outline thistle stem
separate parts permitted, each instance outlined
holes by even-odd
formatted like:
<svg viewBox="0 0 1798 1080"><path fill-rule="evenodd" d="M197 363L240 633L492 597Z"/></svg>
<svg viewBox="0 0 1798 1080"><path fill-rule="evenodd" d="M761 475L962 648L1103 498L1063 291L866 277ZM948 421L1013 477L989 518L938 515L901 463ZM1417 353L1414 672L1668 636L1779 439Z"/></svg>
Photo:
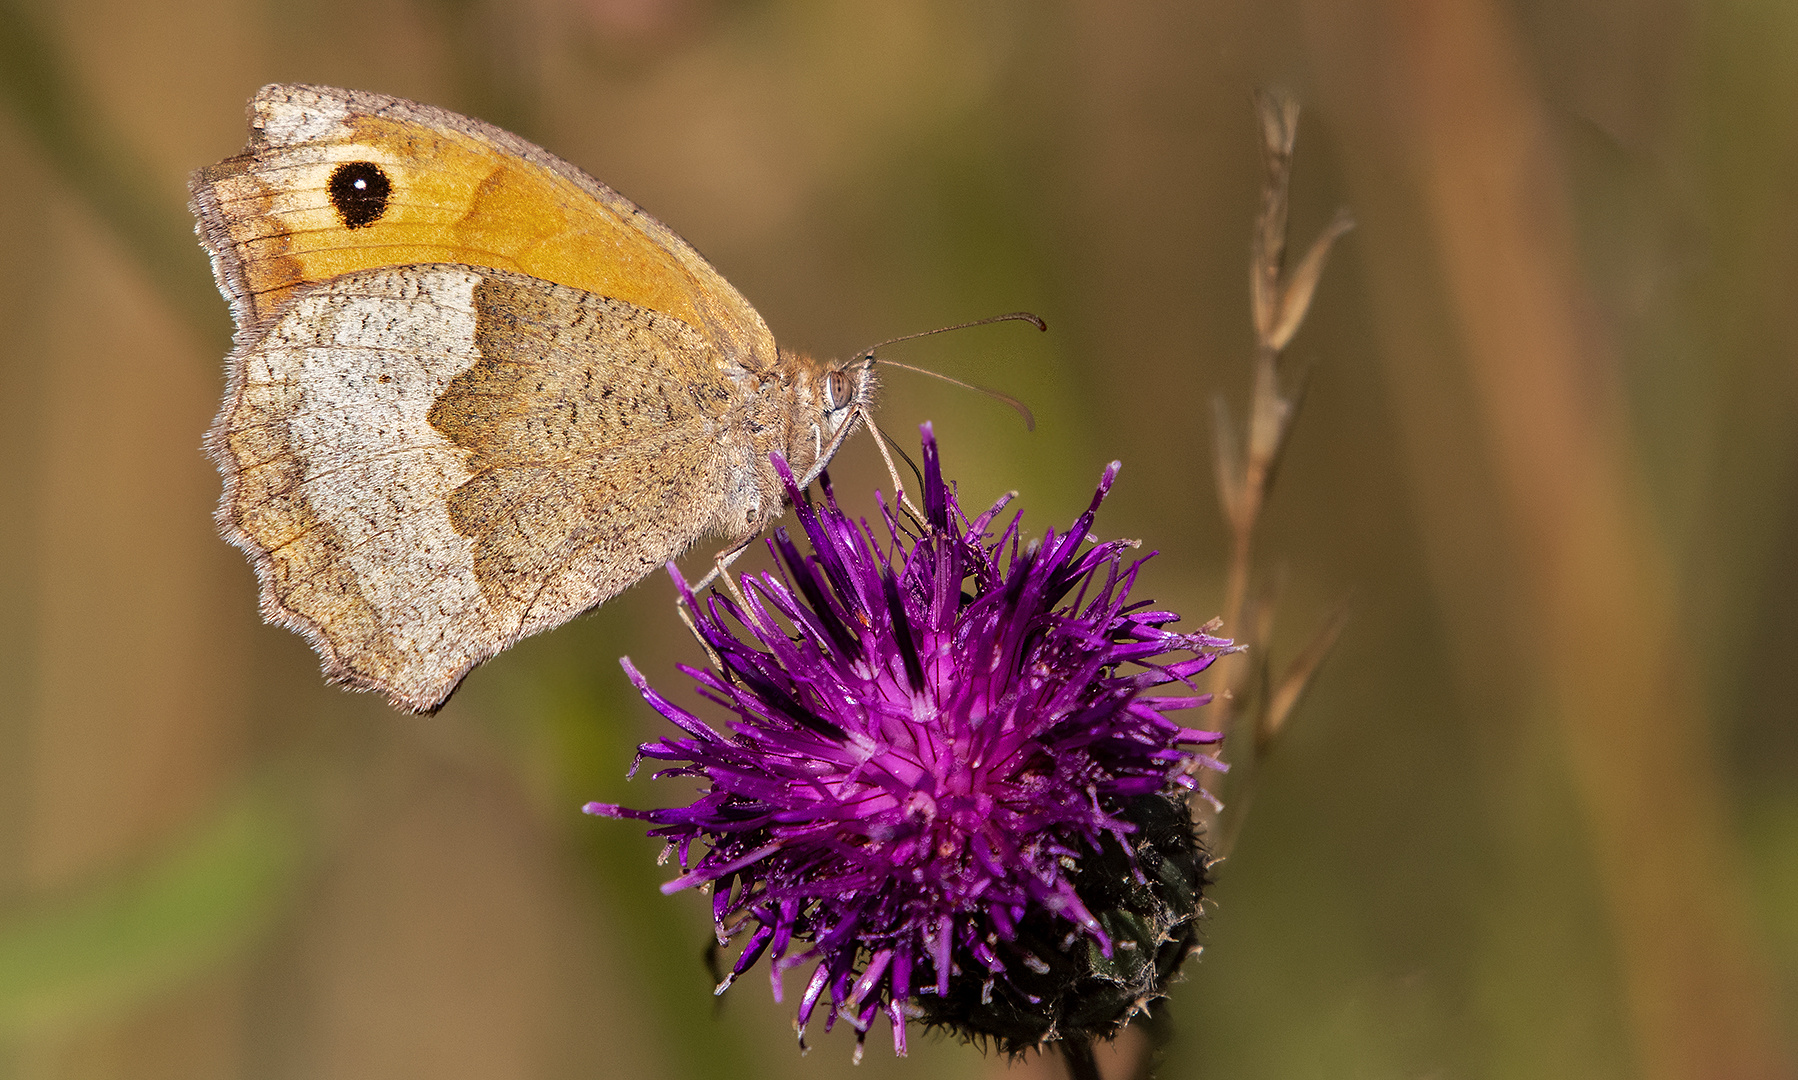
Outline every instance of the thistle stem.
<svg viewBox="0 0 1798 1080"><path fill-rule="evenodd" d="M1103 1080L1100 1072L1091 1042L1087 1040L1064 1039L1060 1044L1063 1055L1066 1060L1071 1080Z"/></svg>

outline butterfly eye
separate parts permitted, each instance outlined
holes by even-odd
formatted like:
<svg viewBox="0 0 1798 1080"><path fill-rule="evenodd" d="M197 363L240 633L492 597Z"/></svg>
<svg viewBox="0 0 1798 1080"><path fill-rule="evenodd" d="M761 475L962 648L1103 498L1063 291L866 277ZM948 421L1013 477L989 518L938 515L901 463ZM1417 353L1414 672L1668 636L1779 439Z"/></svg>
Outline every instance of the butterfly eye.
<svg viewBox="0 0 1798 1080"><path fill-rule="evenodd" d="M827 383L827 403L830 409L838 408L847 403L851 393L849 380L846 374L840 370L833 370L828 374Z"/></svg>

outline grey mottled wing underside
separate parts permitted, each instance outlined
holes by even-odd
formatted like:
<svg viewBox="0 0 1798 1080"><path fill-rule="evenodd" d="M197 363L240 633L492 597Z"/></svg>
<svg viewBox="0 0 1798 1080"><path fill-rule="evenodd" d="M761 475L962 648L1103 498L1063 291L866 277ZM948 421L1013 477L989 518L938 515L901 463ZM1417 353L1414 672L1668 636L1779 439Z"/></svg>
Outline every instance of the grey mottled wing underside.
<svg viewBox="0 0 1798 1080"><path fill-rule="evenodd" d="M232 357L233 381L208 443L227 480L220 526L256 563L265 615L302 633L318 648L329 676L353 685L383 690L404 707L423 712L439 706L470 668L528 634L560 623L621 591L716 527L729 477L720 441L739 393L693 327L665 315L519 274L435 263L361 271L305 288Z"/></svg>

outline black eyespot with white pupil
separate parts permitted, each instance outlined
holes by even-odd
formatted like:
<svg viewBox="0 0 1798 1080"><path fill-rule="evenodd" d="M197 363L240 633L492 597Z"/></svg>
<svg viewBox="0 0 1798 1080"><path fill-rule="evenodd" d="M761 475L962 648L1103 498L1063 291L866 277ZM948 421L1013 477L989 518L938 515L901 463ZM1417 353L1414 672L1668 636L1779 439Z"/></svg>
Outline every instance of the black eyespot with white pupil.
<svg viewBox="0 0 1798 1080"><path fill-rule="evenodd" d="M827 406L832 409L838 408L848 403L851 392L850 381L847 375L841 370L831 370L828 375L826 384L827 394Z"/></svg>
<svg viewBox="0 0 1798 1080"><path fill-rule="evenodd" d="M393 185L383 169L371 161L343 162L332 172L328 185L328 193L332 204L346 227L354 229L372 225L385 214Z"/></svg>

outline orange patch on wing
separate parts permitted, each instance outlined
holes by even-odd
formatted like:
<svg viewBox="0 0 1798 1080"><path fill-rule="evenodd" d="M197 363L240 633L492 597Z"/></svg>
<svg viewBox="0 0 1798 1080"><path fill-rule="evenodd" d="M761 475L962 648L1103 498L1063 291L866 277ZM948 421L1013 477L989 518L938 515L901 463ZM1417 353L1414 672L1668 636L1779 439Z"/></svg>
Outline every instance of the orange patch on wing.
<svg viewBox="0 0 1798 1080"><path fill-rule="evenodd" d="M353 118L354 139L344 146L363 150L390 175L394 188L383 215L372 223L352 230L341 222L321 181L312 191L285 190L278 198L250 164L247 177L259 186L276 227L258 236L237 233L247 281L259 312L272 311L295 287L365 269L423 263L453 263L515 271L663 313L697 328L703 326L693 299L704 288L682 264L630 222L569 181L530 162L511 157L469 136L453 131L420 132L418 126L374 117ZM237 221L251 226L255 215Z"/></svg>

